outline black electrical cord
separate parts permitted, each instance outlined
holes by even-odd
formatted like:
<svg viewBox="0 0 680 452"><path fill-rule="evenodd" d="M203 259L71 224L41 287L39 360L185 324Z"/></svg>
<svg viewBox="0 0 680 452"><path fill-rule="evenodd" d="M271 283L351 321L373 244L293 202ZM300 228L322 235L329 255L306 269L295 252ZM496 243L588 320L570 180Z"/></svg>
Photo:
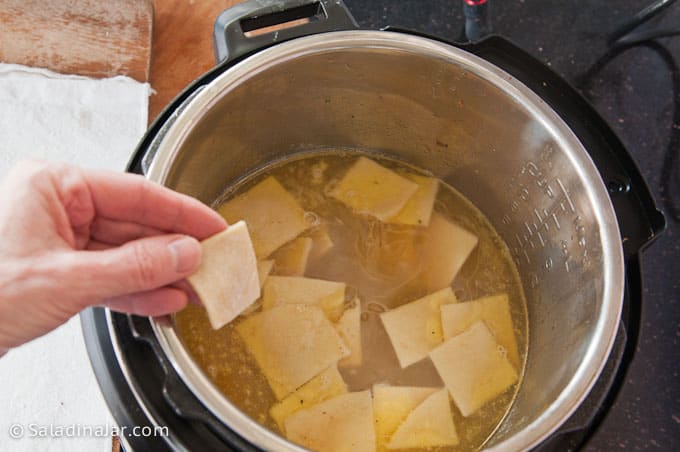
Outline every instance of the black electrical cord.
<svg viewBox="0 0 680 452"><path fill-rule="evenodd" d="M674 3L677 0L657 0L637 13L628 21L620 26L612 33L608 39L608 44L613 45L622 38L644 23L661 13L665 9Z"/></svg>
<svg viewBox="0 0 680 452"><path fill-rule="evenodd" d="M660 30L647 30L628 34L617 40L614 44L615 47L633 45L666 37L671 37L680 35L680 29L662 29Z"/></svg>
<svg viewBox="0 0 680 452"><path fill-rule="evenodd" d="M667 214L675 221L680 221L680 173L680 103L680 69L670 51L654 39L672 36L680 34L680 30L650 30L633 32L638 26L672 4L675 0L655 2L637 14L634 18L615 30L608 42L611 47L588 70L577 79L577 84L587 98L587 90L594 76L620 55L633 48L642 47L657 53L671 72L673 108L672 122L668 144L663 156L661 179L661 197ZM609 393L602 406L610 406L623 386L626 374L638 340L638 330L634 327L627 331L628 336L621 363ZM596 416L592 425L595 426L579 446L586 444L607 413L602 409ZM641 291L641 287L628 287L634 292ZM631 261L628 265L637 266L636 261ZM628 282L635 285L635 279Z"/></svg>
<svg viewBox="0 0 680 452"><path fill-rule="evenodd" d="M639 26L672 4L675 0L655 2L635 15L633 19L616 29L608 41L609 48L587 71L577 78L576 83L584 95L588 97L588 88L594 76L604 69L609 63L630 49L642 47L655 52L671 72L673 104L672 122L669 139L663 158L660 189L662 202L667 215L675 221L680 221L680 142L680 69L670 51L655 39L679 35L680 30L655 30L633 31ZM627 338L621 363L603 406L611 406L619 393L625 381L625 377L637 344L639 331L637 327L627 328ZM579 448L586 444L606 416L606 411L601 409L590 426L594 426L578 446ZM634 293L643 289L635 286L635 279L626 284L633 284L628 289ZM640 315L639 306L628 308ZM637 266L636 261L632 261L626 265Z"/></svg>
<svg viewBox="0 0 680 452"><path fill-rule="evenodd" d="M658 54L671 73L673 108L672 122L668 144L664 153L661 180L661 200L668 215L675 221L680 221L680 69L668 49L656 41L656 39L680 35L680 29L666 29L633 31L639 26L658 14L672 4L676 0L658 0L639 12L630 20L615 30L610 36L608 42L610 46L609 50L602 56L583 74L577 80L577 85L587 97L587 88L595 75L617 57L628 50L638 47L643 47L651 50Z"/></svg>

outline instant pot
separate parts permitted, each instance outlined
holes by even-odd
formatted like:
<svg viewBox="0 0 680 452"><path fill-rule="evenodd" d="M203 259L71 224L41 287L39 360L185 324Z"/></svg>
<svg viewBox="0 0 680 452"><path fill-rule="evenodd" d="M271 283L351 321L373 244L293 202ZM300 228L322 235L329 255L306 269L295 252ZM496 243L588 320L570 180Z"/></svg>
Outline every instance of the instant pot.
<svg viewBox="0 0 680 452"><path fill-rule="evenodd" d="M210 204L230 185L267 164L293 154L345 148L379 153L421 167L459 190L486 215L507 244L517 264L526 295L529 320L529 350L523 382L510 412L485 447L493 450L560 449L578 446L596 419L604 398L616 393L626 345L635 340L637 318L635 308L642 296L639 253L664 228L664 221L632 159L606 123L577 92L548 68L504 39L492 36L474 43L458 44L403 29L360 30L342 2L334 0L249 0L226 11L216 20L214 37L217 66L183 91L152 125L130 161L129 170ZM124 437L120 439L127 450L300 449L251 420L225 399L191 359L168 318L152 319L120 314L98 308L82 313L82 324L92 365L112 414L119 426L167 426L167 437ZM256 30L296 20L304 23L259 35Z"/></svg>

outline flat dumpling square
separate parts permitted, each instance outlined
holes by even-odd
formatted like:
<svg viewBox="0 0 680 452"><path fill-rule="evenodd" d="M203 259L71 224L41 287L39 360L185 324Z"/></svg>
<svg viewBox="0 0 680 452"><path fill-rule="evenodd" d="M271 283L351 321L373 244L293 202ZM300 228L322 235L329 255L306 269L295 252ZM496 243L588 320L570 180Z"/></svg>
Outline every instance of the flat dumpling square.
<svg viewBox="0 0 680 452"><path fill-rule="evenodd" d="M458 335L448 339L442 344L430 352L431 359L445 385L463 416L467 417L475 412L485 404L505 391L517 381L519 376L504 354L500 351L497 343L486 325L481 321L474 324L466 331Z"/></svg>
<svg viewBox="0 0 680 452"><path fill-rule="evenodd" d="M440 316L440 306L445 304L456 303L456 298L451 288L447 287L434 293L381 314L380 317L394 349L402 369L426 357L431 350L441 343L443 339Z"/></svg>
<svg viewBox="0 0 680 452"><path fill-rule="evenodd" d="M279 402L272 406L270 410L270 414L281 430L285 432L285 419L291 415L303 409L309 408L314 405L331 398L348 392L346 385L336 366L332 366L319 374Z"/></svg>
<svg viewBox="0 0 680 452"><path fill-rule="evenodd" d="M394 216L389 219L389 223L395 223L418 226L429 226L430 220L439 186L438 179L412 174L405 174L404 177L418 184L418 189L409 199L403 208Z"/></svg>
<svg viewBox="0 0 680 452"><path fill-rule="evenodd" d="M291 276L269 276L263 288L263 309L267 310L273 307L288 304L314 305L320 307L331 321L335 322L343 315L344 307L346 283L310 278Z"/></svg>
<svg viewBox="0 0 680 452"><path fill-rule="evenodd" d="M408 416L393 434L390 441L387 445L387 449L409 449L414 448L425 449L437 447L454 446L458 444L459 440L452 416L448 393L445 387L430 395L410 412Z"/></svg>
<svg viewBox="0 0 680 452"><path fill-rule="evenodd" d="M281 246L295 238L311 226L305 219L305 211L294 197L271 175L246 192L230 200L219 207L218 211L230 224L243 219L247 223L253 242L257 259L264 259Z"/></svg>
<svg viewBox="0 0 680 452"><path fill-rule="evenodd" d="M355 212L361 214L367 214L375 217L382 221L386 221L400 212L410 198L418 189L418 184L386 168L372 160L362 156L352 166L331 192L332 197L342 202Z"/></svg>
<svg viewBox="0 0 680 452"><path fill-rule="evenodd" d="M375 452L376 444L371 394L369 390L358 392L347 393L322 402L308 409L299 411L287 418L285 422L286 435L288 439L313 451L326 452Z"/></svg>
<svg viewBox="0 0 680 452"><path fill-rule="evenodd" d="M267 379L276 397L280 400L332 365L336 365L338 361L349 353L342 340L331 323L320 308L314 306L298 305L282 305L252 315L237 325L236 329Z"/></svg>
<svg viewBox="0 0 680 452"><path fill-rule="evenodd" d="M441 214L434 212L431 217L430 223L427 229L422 249L422 261L424 266L421 275L421 279L428 290L435 291L450 285L468 257L477 245L478 239L475 235L445 218Z"/></svg>
<svg viewBox="0 0 680 452"><path fill-rule="evenodd" d="M501 294L441 307L441 315L444 338L447 339L462 333L479 320L484 321L486 325L491 331L499 345L505 349L508 358L515 368L519 369L519 356L517 342L514 331L508 296L505 294Z"/></svg>
<svg viewBox="0 0 680 452"><path fill-rule="evenodd" d="M225 230L201 242L203 253L200 268L187 279L206 308L209 320L213 329L219 329L231 321L243 312L256 300L260 297L258 266L246 223L242 221L230 226Z"/></svg>
<svg viewBox="0 0 680 452"><path fill-rule="evenodd" d="M405 386L375 385L373 388L373 404L378 451L385 451L390 440L395 432L413 410L427 398L438 390L438 388Z"/></svg>

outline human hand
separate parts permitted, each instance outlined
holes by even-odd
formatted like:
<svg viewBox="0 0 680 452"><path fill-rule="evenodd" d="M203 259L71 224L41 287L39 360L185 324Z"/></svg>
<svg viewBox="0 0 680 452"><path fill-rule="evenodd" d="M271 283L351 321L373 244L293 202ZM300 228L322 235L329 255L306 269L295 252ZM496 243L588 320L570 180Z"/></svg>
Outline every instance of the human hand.
<svg viewBox="0 0 680 452"><path fill-rule="evenodd" d="M0 356L10 349L52 330L86 307L100 305L119 311L148 316L162 315L180 310L188 301L188 295L180 288L171 286L194 272L200 264L201 250L198 242L226 228L227 224L218 214L198 201L147 181L142 176L86 170L66 165L27 161L16 166L0 186Z"/></svg>

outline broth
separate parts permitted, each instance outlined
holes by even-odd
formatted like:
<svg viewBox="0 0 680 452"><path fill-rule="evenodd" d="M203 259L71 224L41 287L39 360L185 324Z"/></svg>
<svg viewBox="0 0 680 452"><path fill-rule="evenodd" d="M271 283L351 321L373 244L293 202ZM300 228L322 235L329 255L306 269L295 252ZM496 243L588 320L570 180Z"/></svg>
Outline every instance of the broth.
<svg viewBox="0 0 680 452"><path fill-rule="evenodd" d="M215 208L270 176L274 176L302 205L310 222L325 224L334 245L326 255L309 262L304 276L348 283L346 299L349 304L356 294L361 301L361 329L363 360L361 367L339 369L350 391L370 389L376 382L402 386L444 386L429 358L402 369L378 314L429 294L416 276L422 267L416 245L424 239L425 228L385 223L366 215L358 215L328 195L339 179L355 161L358 153L348 150L299 155L275 163L247 177L227 190L214 204ZM509 408L520 383L526 355L528 329L525 299L518 273L506 245L482 213L452 187L440 181L434 210L478 237L479 241L452 283L458 301L462 302L500 293L507 293L520 357L519 378L513 386L468 417L463 417L452 401L451 408L460 443L449 450L478 450L499 425ZM203 307L190 306L175 316L176 329L193 358L225 396L245 413L269 429L281 433L267 411L277 401L267 381L235 329L244 316L216 331L211 328ZM427 174L401 162L370 153L371 159L398 173Z"/></svg>

